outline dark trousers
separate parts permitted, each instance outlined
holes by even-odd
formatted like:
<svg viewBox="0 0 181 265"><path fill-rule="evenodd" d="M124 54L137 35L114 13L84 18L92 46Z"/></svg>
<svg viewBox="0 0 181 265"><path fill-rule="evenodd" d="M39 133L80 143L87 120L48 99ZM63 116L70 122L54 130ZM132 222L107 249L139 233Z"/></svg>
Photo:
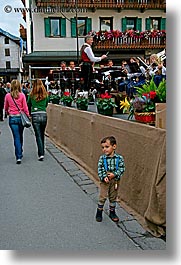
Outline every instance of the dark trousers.
<svg viewBox="0 0 181 265"><path fill-rule="evenodd" d="M44 156L44 148L45 130L47 122L47 113L38 113L36 114L32 114L32 124L35 134L36 141L38 150L38 156Z"/></svg>
<svg viewBox="0 0 181 265"><path fill-rule="evenodd" d="M3 107L0 106L0 120L3 121Z"/></svg>
<svg viewBox="0 0 181 265"><path fill-rule="evenodd" d="M84 83L83 90L85 91L89 91L91 88L91 82L92 78L93 68L91 63L88 63L84 62L81 67L81 75L84 81Z"/></svg>

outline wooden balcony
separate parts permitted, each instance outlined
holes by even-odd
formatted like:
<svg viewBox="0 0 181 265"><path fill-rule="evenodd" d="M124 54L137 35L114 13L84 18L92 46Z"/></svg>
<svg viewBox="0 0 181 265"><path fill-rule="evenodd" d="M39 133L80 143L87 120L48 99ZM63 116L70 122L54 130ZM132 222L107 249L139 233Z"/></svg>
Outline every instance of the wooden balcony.
<svg viewBox="0 0 181 265"><path fill-rule="evenodd" d="M162 40L158 38L150 38L146 40L135 39L130 37L130 38L125 39L121 38L116 38L113 40L108 40L96 42L96 40L93 44L94 50L112 50L131 49L165 49L166 47L166 39L164 40Z"/></svg>
<svg viewBox="0 0 181 265"><path fill-rule="evenodd" d="M104 50L106 49L111 50L132 49L165 49L166 47L166 32L164 31L148 31L140 32L131 30L125 31L127 32L122 32L115 30L116 31L94 32L95 31L90 32L90 35L92 35L94 40L93 45L94 50Z"/></svg>
<svg viewBox="0 0 181 265"><path fill-rule="evenodd" d="M166 10L166 0L85 0L66 0L62 1L52 0L36 0L36 3L37 7L60 7L64 8L69 7L75 8L76 6L79 8L86 8L91 9L94 11L98 8L107 9L111 8L112 9L118 9L119 13L122 9L140 9L142 13L145 9L161 9Z"/></svg>

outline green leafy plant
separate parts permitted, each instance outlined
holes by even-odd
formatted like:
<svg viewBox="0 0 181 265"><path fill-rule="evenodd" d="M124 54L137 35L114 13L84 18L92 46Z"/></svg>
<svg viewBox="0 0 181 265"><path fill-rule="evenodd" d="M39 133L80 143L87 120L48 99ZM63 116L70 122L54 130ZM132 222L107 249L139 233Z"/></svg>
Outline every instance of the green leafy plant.
<svg viewBox="0 0 181 265"><path fill-rule="evenodd" d="M51 103L53 103L56 104L54 103L59 104L60 98L60 96L56 94L53 94L49 95L49 102Z"/></svg>
<svg viewBox="0 0 181 265"><path fill-rule="evenodd" d="M65 105L71 105L72 101L74 100L70 93L68 92L64 92L64 93L60 100L61 100L61 102Z"/></svg>
<svg viewBox="0 0 181 265"><path fill-rule="evenodd" d="M146 80L146 83L141 86L143 87L135 87L137 92L139 96L143 96L141 95L149 93L151 91L156 91L157 87L154 81L154 75L150 81L148 80Z"/></svg>
<svg viewBox="0 0 181 265"><path fill-rule="evenodd" d="M165 79L161 79L163 80L159 83L158 88L157 87L155 91L157 96L157 97L159 101L157 102L161 102L165 103L166 101L166 81Z"/></svg>
<svg viewBox="0 0 181 265"><path fill-rule="evenodd" d="M103 94L101 94L99 99L98 97L96 104L98 109L101 110L109 110L115 108L113 107L117 107L117 106L110 95L107 93Z"/></svg>
<svg viewBox="0 0 181 265"><path fill-rule="evenodd" d="M126 109L124 110L129 110L129 114L128 119L132 118L135 112L143 113L150 112L155 112L155 103L165 103L166 101L166 79L165 81L164 77L157 87L154 81L154 77L149 81L145 81L147 82L141 86L143 87L135 87L137 92L137 96L136 94L131 100L126 100L125 102L121 102L120 107L121 108Z"/></svg>
<svg viewBox="0 0 181 265"><path fill-rule="evenodd" d="M150 81L147 80L145 84L142 85L142 87L135 87L139 97L146 96L147 98L149 94L151 99L155 98L154 99L154 101L158 103L161 102L165 103L166 101L166 79L163 78L161 82L159 83L158 88L156 85L154 81L154 75Z"/></svg>
<svg viewBox="0 0 181 265"><path fill-rule="evenodd" d="M86 110L88 107L88 102L89 102L88 98L82 97L84 96L79 96L76 100L77 108L80 109Z"/></svg>

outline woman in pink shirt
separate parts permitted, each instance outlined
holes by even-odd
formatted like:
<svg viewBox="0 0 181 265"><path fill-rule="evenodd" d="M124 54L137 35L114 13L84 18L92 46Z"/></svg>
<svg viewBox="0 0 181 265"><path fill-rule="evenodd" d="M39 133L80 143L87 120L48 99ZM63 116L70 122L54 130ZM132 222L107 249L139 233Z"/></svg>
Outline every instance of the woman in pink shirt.
<svg viewBox="0 0 181 265"><path fill-rule="evenodd" d="M5 113L10 116L9 117L9 125L11 129L14 141L14 142L16 161L17 164L21 164L21 160L23 156L23 134L24 128L21 121L20 113L13 100L14 99L20 110L24 112L29 116L28 106L27 105L25 96L21 91L21 85L19 81L17 80L12 80L11 85L11 89L10 93L6 94L5 99L4 105Z"/></svg>

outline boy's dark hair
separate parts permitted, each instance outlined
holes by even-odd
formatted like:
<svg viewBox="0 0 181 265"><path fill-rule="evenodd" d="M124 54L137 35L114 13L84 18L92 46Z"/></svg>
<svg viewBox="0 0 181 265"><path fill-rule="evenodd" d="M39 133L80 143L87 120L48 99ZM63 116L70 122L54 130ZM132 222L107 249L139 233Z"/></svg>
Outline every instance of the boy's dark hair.
<svg viewBox="0 0 181 265"><path fill-rule="evenodd" d="M108 139L110 142L110 143L112 146L116 144L116 140L114 136L106 136L108 137L104 137L101 141L101 144L106 142Z"/></svg>

